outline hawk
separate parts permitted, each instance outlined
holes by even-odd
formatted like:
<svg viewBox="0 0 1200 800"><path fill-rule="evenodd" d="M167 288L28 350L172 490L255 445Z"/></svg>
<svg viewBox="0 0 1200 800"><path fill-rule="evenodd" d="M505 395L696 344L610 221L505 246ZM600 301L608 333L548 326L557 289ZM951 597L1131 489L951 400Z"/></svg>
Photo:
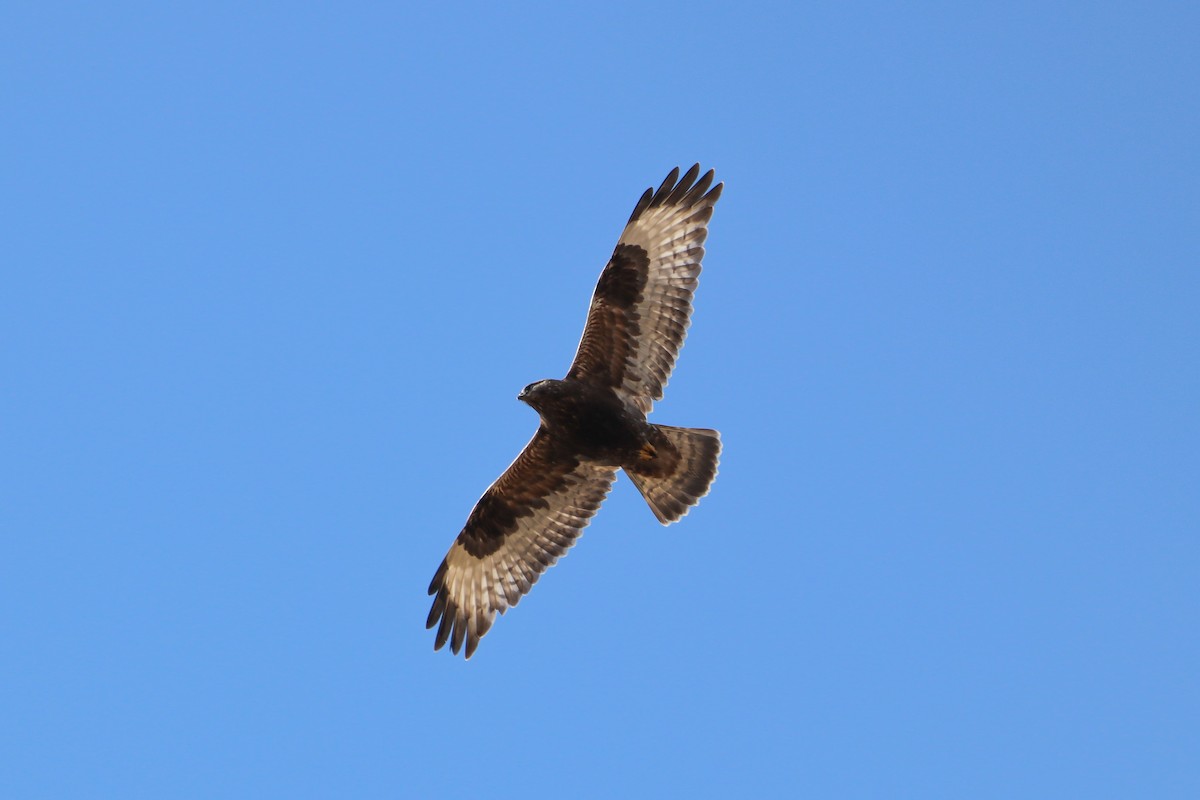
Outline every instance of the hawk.
<svg viewBox="0 0 1200 800"><path fill-rule="evenodd" d="M638 201L595 288L582 337L570 369L563 380L541 380L527 386L517 397L540 413L540 427L516 459L480 498L433 578L428 591L434 597L426 628L436 627L435 651L449 642L456 655L465 643L468 660L499 614L516 605L548 568L574 544L609 492L619 468L625 471L663 525L677 521L707 493L716 475L721 444L716 430L663 426L646 421L654 401L660 400L688 329L710 219L723 187L710 170L700 178L698 163L680 178L676 167L656 191L648 188Z"/></svg>

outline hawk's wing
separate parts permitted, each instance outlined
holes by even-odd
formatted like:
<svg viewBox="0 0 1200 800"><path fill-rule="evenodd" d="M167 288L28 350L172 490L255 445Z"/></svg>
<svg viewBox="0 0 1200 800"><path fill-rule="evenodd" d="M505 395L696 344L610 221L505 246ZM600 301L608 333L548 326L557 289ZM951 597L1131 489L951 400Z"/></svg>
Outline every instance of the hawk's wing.
<svg viewBox="0 0 1200 800"><path fill-rule="evenodd" d="M435 596L426 627L438 626L434 649L440 649L449 639L453 653L458 653L465 639L467 659L473 654L480 638L489 630L497 613L517 604L547 568L554 564L575 542L608 493L615 478L615 468L592 464L562 451L548 434L540 428L515 461L481 497L430 584L429 593Z"/></svg>
<svg viewBox="0 0 1200 800"><path fill-rule="evenodd" d="M714 176L711 170L698 180L699 164L694 165L680 180L678 167L670 173L657 191L647 190L637 204L595 289L582 339L567 378L599 382L612 387L644 413L649 413L654 401L661 398L689 326L693 295L698 283L708 223L724 184L718 184L709 191Z"/></svg>

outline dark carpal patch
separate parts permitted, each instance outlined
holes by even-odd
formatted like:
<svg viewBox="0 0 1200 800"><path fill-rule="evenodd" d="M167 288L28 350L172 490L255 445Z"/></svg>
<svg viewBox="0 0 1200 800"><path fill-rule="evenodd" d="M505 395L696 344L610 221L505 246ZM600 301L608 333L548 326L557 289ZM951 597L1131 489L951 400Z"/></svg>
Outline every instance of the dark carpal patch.
<svg viewBox="0 0 1200 800"><path fill-rule="evenodd" d="M596 297L605 301L617 308L626 309L632 308L641 298L648 274L649 258L645 250L639 246L620 243L615 249L610 262L602 273L596 288Z"/></svg>
<svg viewBox="0 0 1200 800"><path fill-rule="evenodd" d="M499 481L498 490L485 493L469 516L459 539L465 550L474 557L482 558L496 552L503 546L506 536L515 531L519 520L548 507L546 499L562 489L568 474L578 466L579 460L561 452L550 439L542 437L522 453L513 466Z"/></svg>
<svg viewBox="0 0 1200 800"><path fill-rule="evenodd" d="M641 331L639 308L648 277L649 257L643 247L619 243L599 279L585 332L568 378L603 378L602 383L613 387L620 386L628 377L629 360L633 357Z"/></svg>

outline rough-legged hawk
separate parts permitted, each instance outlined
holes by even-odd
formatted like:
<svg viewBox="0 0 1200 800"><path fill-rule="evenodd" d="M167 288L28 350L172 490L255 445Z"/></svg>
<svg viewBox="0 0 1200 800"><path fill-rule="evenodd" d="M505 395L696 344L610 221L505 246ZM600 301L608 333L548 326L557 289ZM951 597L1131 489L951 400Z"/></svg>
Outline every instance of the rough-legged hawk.
<svg viewBox="0 0 1200 800"><path fill-rule="evenodd" d="M437 627L435 650L449 641L456 655L465 641L468 659L499 613L514 605L577 539L610 490L618 469L624 469L663 525L678 520L707 493L716 474L721 444L716 430L669 427L646 422L654 401L660 399L685 337L701 267L708 224L723 185L712 186L712 170L700 178L698 163L681 178L675 168L656 191L649 189L641 196L598 282L575 359L564 380L542 380L529 385L517 397L539 412L541 426L514 462L481 497L432 580L428 591L434 598L426 627Z"/></svg>

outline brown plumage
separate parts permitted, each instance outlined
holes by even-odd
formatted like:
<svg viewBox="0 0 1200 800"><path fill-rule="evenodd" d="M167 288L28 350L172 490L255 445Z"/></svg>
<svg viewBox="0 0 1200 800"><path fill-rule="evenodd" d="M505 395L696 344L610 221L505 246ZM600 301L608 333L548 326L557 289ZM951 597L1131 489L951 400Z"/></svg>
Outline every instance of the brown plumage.
<svg viewBox="0 0 1200 800"><path fill-rule="evenodd" d="M700 178L698 163L681 178L675 168L656 191L649 189L641 196L595 289L585 329L574 360L564 380L535 381L517 396L540 413L540 428L514 462L481 497L428 587L434 599L426 627L436 627L435 650L449 641L456 655L465 643L469 659L498 614L517 604L545 570L571 547L607 495L619 469L626 471L663 525L678 520L707 493L716 474L721 445L718 431L656 425L645 420L655 401L660 400L686 334L701 267L708 222L722 189L710 171Z"/></svg>

